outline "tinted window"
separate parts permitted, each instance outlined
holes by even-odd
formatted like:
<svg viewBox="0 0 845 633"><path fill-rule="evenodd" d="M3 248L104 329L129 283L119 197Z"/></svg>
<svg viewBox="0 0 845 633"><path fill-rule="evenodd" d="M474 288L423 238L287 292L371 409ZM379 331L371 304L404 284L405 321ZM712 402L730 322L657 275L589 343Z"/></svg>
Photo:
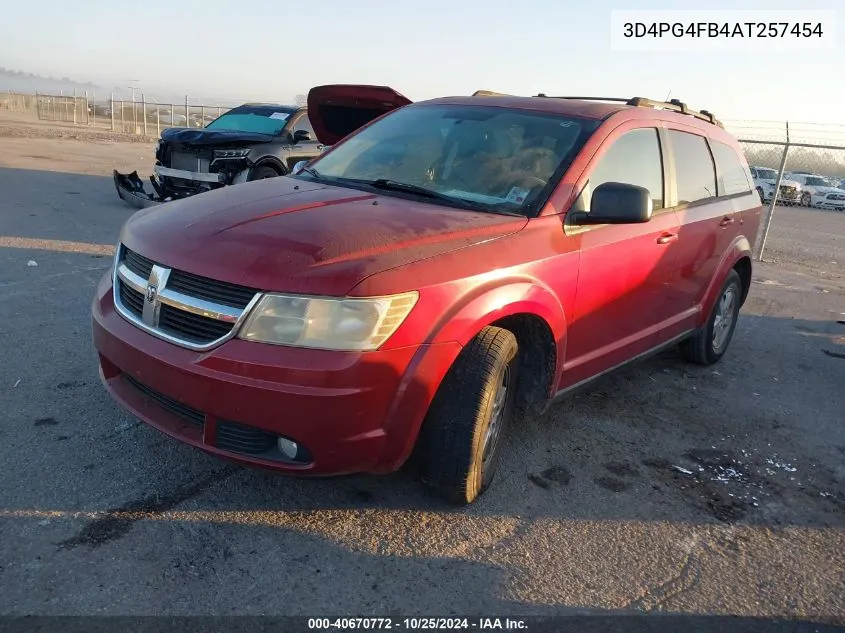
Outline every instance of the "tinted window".
<svg viewBox="0 0 845 633"><path fill-rule="evenodd" d="M677 182L678 204L691 203L716 196L716 177L715 168L711 155L704 137L689 133L670 130L669 136L674 152Z"/></svg>
<svg viewBox="0 0 845 633"><path fill-rule="evenodd" d="M589 211L589 203L592 192L600 185L607 182L615 182L640 186L648 189L652 197L654 210L663 209L663 177L662 160L658 135L656 128L642 128L625 133L613 143L590 174L588 186L584 190L577 204L579 210Z"/></svg>
<svg viewBox="0 0 845 633"><path fill-rule="evenodd" d="M729 195L749 192L751 188L749 184L743 164L734 149L720 142L711 141L711 148L716 164L719 177L718 188L719 195Z"/></svg>

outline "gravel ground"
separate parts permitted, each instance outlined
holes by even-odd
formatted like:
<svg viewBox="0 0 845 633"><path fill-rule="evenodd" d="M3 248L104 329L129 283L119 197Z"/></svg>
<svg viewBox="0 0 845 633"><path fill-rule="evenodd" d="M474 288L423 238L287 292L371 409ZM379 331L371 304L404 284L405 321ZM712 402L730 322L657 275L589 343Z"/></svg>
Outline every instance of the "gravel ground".
<svg viewBox="0 0 845 633"><path fill-rule="evenodd" d="M7 482L0 490L0 614L310 614L381 615L637 613L774 618L845 624L845 361L845 247L845 213L779 208L767 245L767 262L760 264L730 352L716 368L691 367L670 352L610 376L511 433L500 476L492 490L470 508L456 510L433 499L407 471L388 477L357 476L322 480L295 480L226 464L164 437L115 406L99 383L90 336L89 308L95 282L106 270L119 227L132 212L117 199L109 174L112 168L150 170L152 147L109 140L72 140L0 133L0 396L5 422L0 428L0 453Z"/></svg>

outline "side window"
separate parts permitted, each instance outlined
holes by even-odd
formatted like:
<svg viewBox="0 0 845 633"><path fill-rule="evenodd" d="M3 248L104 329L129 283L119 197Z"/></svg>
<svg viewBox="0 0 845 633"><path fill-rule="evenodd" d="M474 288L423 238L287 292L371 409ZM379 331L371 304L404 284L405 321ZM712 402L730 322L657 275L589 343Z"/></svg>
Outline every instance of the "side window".
<svg viewBox="0 0 845 633"><path fill-rule="evenodd" d="M589 212L590 200L593 191L603 183L612 182L641 186L649 190L653 201L654 211L664 208L663 168L659 138L656 128L643 128L627 132L614 141L590 174L589 181L576 202L576 210Z"/></svg>
<svg viewBox="0 0 845 633"><path fill-rule="evenodd" d="M313 128L307 114L304 114L294 121L292 128L292 132L295 132L299 130L303 130L308 132L311 134L312 140L316 140L316 136Z"/></svg>
<svg viewBox="0 0 845 633"><path fill-rule="evenodd" d="M691 203L717 196L715 166L705 138L691 133L669 130L669 136L674 152L677 183L678 204Z"/></svg>
<svg viewBox="0 0 845 633"><path fill-rule="evenodd" d="M741 160L733 148L718 141L711 141L710 144L718 172L718 195L730 195L751 192L751 187Z"/></svg>

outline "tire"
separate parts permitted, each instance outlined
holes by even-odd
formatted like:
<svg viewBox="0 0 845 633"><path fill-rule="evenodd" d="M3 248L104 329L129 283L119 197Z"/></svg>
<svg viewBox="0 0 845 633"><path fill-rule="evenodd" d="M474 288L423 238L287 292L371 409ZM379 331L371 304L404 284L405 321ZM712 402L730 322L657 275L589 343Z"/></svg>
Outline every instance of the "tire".
<svg viewBox="0 0 845 633"><path fill-rule="evenodd" d="M462 351L442 382L432 402L418 440L419 461L424 481L447 500L462 505L471 503L488 489L494 478L501 454L501 440L513 415L518 362L518 343L512 332L498 327L485 327Z"/></svg>
<svg viewBox="0 0 845 633"><path fill-rule="evenodd" d="M269 165L260 165L252 169L249 179L250 181L278 177L280 174L276 168Z"/></svg>
<svg viewBox="0 0 845 633"><path fill-rule="evenodd" d="M766 200L763 189L761 187L757 187L757 192L761 200L761 204L766 202Z"/></svg>
<svg viewBox="0 0 845 633"><path fill-rule="evenodd" d="M732 339L738 318L742 294L742 285L739 275L735 270L731 270L726 279L712 308L705 327L690 338L682 342L680 348L682 353L689 362L705 366L714 364L720 360L727 350ZM729 320L725 321L726 316Z"/></svg>
<svg viewBox="0 0 845 633"><path fill-rule="evenodd" d="M812 202L811 197L811 195L807 192L806 192L802 194L801 199L801 205L806 207L810 207Z"/></svg>

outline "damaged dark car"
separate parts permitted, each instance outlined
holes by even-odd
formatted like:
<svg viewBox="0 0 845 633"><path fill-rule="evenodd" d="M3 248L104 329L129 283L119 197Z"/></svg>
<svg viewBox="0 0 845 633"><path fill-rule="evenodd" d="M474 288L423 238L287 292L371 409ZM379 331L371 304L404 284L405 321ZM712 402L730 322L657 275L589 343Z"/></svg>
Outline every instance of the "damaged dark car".
<svg viewBox="0 0 845 633"><path fill-rule="evenodd" d="M163 130L156 148L154 172L150 177L150 191L135 171L130 174L112 173L119 198L140 209L171 200L188 197L210 190L254 180L276 177L290 173L298 162L312 160L323 151L304 107L269 104L244 104L225 113L201 129L171 128Z"/></svg>

